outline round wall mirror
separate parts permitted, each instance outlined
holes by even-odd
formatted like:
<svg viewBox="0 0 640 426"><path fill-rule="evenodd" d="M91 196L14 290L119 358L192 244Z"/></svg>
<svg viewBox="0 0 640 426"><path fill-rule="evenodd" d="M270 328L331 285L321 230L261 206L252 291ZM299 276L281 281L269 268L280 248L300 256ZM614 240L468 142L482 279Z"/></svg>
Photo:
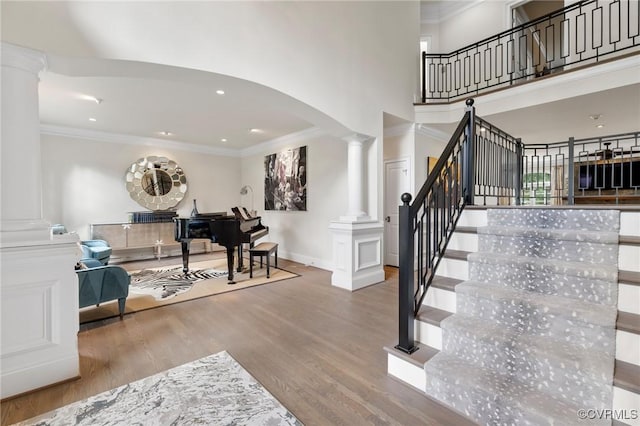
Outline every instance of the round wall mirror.
<svg viewBox="0 0 640 426"><path fill-rule="evenodd" d="M187 189L187 182L182 169L173 161L165 157L150 156L139 159L130 166L126 173L126 188L132 198L142 206L151 210L166 210L175 207L185 196Z"/></svg>

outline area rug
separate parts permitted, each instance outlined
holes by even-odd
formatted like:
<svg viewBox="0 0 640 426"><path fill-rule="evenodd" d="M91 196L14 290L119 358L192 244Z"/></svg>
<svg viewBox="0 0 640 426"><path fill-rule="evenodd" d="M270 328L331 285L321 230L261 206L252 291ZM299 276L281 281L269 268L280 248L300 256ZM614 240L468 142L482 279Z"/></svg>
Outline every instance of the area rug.
<svg viewBox="0 0 640 426"><path fill-rule="evenodd" d="M227 352L223 351L102 393L81 401L76 402L17 424L22 425L118 425L135 424L158 425L180 425L191 424L216 425L303 425L300 421L287 409Z"/></svg>
<svg viewBox="0 0 640 426"><path fill-rule="evenodd" d="M145 295L146 294L150 295L157 300L165 300L176 296L182 293L189 291L197 281L208 279L219 278L228 276L228 272L211 268L204 269L192 268L185 274L182 270L182 266L166 268L145 269L131 274L130 293Z"/></svg>
<svg viewBox="0 0 640 426"><path fill-rule="evenodd" d="M270 268L270 278L266 278L266 267L261 268L255 264L253 278L249 278L249 272L245 271L238 273L234 272L234 278L235 284L229 286L227 278L226 258L197 262L193 262L189 264L190 271L197 271L191 275L192 280L182 281L183 287L175 286L173 290L179 290L170 295L171 291L164 291L161 286L155 289L153 284L145 284L146 279L140 278L145 276L152 277L154 271L164 276L163 280L173 275L176 270L181 272L182 265L173 265L155 268L147 268L141 275L141 271L130 271L132 282L125 306L125 315L136 312L209 296L261 285L272 283L299 276L296 274L279 268ZM80 324L119 316L117 300L96 306L92 306L80 309ZM140 281L141 285L135 284L136 279ZM167 293L167 297L162 297L163 292ZM152 278L149 282L156 281ZM142 287L151 287L146 289Z"/></svg>

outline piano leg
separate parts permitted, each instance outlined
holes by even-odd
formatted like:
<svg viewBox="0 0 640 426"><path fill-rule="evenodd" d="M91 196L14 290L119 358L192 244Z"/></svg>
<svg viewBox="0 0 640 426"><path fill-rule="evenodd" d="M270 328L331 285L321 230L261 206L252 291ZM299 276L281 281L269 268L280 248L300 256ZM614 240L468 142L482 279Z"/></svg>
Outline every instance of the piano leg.
<svg viewBox="0 0 640 426"><path fill-rule="evenodd" d="M243 268L243 253L242 244L244 243L240 243L237 250L238 252L238 262L237 271L238 273L242 272Z"/></svg>
<svg viewBox="0 0 640 426"><path fill-rule="evenodd" d="M183 266L183 272L186 274L188 271L189 254L190 246L190 241L192 240L182 240L181 243L182 254Z"/></svg>
<svg viewBox="0 0 640 426"><path fill-rule="evenodd" d="M234 251L235 247L231 246L227 246L226 249L227 254L228 272L228 285L235 284L235 282L233 279L234 259Z"/></svg>

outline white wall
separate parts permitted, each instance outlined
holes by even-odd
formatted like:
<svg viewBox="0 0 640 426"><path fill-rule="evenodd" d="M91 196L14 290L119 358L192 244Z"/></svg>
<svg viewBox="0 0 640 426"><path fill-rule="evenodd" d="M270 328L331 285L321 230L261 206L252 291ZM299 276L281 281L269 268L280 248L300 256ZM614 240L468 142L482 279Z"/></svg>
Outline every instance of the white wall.
<svg viewBox="0 0 640 426"><path fill-rule="evenodd" d="M499 33L510 28L509 15L509 1L478 1L472 6L436 24L422 24L422 35L431 35L434 49L429 53L449 53Z"/></svg>
<svg viewBox="0 0 640 426"><path fill-rule="evenodd" d="M139 158L151 155L165 156L177 162L184 170L188 185L188 190L185 197L178 206L178 214L188 217L192 208L192 200L196 199L199 212L228 211L240 202L241 173L239 158L223 157L200 153L138 145L121 144L43 134L41 138L43 182L43 216L53 223L62 223L71 231L76 231L82 239L89 238L90 223L119 223L128 221L127 212L147 210L131 199L125 187L125 173L129 166Z"/></svg>
<svg viewBox="0 0 640 426"><path fill-rule="evenodd" d="M329 231L329 222L346 213L347 204L347 147L344 141L328 135L311 135L302 139L269 146L254 150L252 154L242 158L242 183L251 185L254 191L254 202L263 224L269 227L269 234L266 240L279 243L279 256L326 269L331 269L333 256L332 249L332 237ZM264 181L265 177L264 156L302 146L307 146L307 211L264 211ZM251 200L245 200L245 205Z"/></svg>

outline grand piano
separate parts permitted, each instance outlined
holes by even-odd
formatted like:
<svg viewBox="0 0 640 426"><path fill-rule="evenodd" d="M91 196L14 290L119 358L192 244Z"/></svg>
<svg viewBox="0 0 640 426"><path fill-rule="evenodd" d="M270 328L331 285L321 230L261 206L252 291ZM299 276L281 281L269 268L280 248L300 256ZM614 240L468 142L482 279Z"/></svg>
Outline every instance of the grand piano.
<svg viewBox="0 0 640 426"><path fill-rule="evenodd" d="M229 284L234 284L233 276L234 270L234 252L237 247L238 259L238 265L237 272L241 272L243 268L243 260L242 247L245 242L252 246L256 240L268 234L268 227L262 225L260 216L253 217L242 215L226 215L227 212L198 214L189 218L174 218L175 226L175 240L181 243L183 266L183 272L188 272L188 267L190 243L192 239L207 239L226 248Z"/></svg>

